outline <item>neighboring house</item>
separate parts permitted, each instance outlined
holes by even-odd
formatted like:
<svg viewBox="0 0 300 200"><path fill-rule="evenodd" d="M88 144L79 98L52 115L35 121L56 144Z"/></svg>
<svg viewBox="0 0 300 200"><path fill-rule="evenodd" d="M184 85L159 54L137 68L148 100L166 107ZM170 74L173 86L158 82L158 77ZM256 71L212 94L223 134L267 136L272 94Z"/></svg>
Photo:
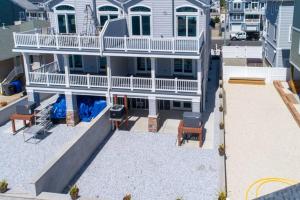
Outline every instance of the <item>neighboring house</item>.
<svg viewBox="0 0 300 200"><path fill-rule="evenodd" d="M0 0L0 22L1 26L3 24L7 26L9 25L13 25L18 22L33 20L42 20L46 19L46 17L44 9L32 4L32 3L27 0Z"/></svg>
<svg viewBox="0 0 300 200"><path fill-rule="evenodd" d="M228 0L227 2L228 16L228 23L229 31L232 32L237 32L241 31L250 32L258 32L262 31L264 23L265 14L266 0Z"/></svg>
<svg viewBox="0 0 300 200"><path fill-rule="evenodd" d="M205 108L205 99L208 68L210 64L210 9L209 0L109 0L85 1L63 0L53 0L48 3L52 31L22 34L15 34L15 47L14 51L23 53L27 79L27 90L31 100L38 101L38 93L49 92L65 94L67 105L67 124L75 125L78 118L76 99L76 95L92 95L106 97L109 105L111 105L113 96L117 95L122 96L126 95L129 99L130 109L138 109L149 110L149 131L157 131L159 124L159 113L165 110L177 109L198 112ZM29 56L33 53L51 53L55 56L57 64L53 65L53 70L58 66L57 73L38 75L29 67Z"/></svg>
<svg viewBox="0 0 300 200"><path fill-rule="evenodd" d="M8 75L14 72L16 76L23 72L23 60L21 54L22 53L12 52L14 45L13 32L28 31L37 28L48 27L49 23L42 21L38 21L34 20L36 21L25 22L19 25L14 25L0 28L0 82L3 87L4 82L12 81L5 78L9 77L14 78L16 77ZM30 56L30 63L33 67L37 68L41 65L49 62L54 59L52 55L39 55L35 54Z"/></svg>
<svg viewBox="0 0 300 200"><path fill-rule="evenodd" d="M266 60L272 67L289 67L289 60L291 45L291 30L293 18L294 8L294 0L268 0L267 4L266 15L266 30L264 34L264 51L263 53Z"/></svg>
<svg viewBox="0 0 300 200"><path fill-rule="evenodd" d="M300 11L300 1L295 0L294 14L292 27L291 42L292 40L290 55L290 62L292 66L294 66L300 73Z"/></svg>

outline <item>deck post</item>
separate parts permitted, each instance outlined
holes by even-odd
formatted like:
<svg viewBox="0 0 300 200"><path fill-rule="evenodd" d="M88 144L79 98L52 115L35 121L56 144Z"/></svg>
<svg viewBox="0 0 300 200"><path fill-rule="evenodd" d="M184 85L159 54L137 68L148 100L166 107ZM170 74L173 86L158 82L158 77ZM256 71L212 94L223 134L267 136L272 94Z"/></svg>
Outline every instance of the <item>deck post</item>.
<svg viewBox="0 0 300 200"><path fill-rule="evenodd" d="M151 132L157 132L159 129L159 118L158 109L157 98L154 96L150 96L148 97L149 107L148 124L148 131Z"/></svg>
<svg viewBox="0 0 300 200"><path fill-rule="evenodd" d="M111 77L112 79L111 74L111 57L109 56L106 57L107 61L107 77L108 91L109 92L112 86L111 83Z"/></svg>
<svg viewBox="0 0 300 200"><path fill-rule="evenodd" d="M128 36L124 35L124 49L126 53L128 51L127 46L127 37Z"/></svg>
<svg viewBox="0 0 300 200"><path fill-rule="evenodd" d="M151 58L151 77L152 87L151 91L154 92L155 92L155 75L156 63L156 59L155 58Z"/></svg>
<svg viewBox="0 0 300 200"><path fill-rule="evenodd" d="M130 88L132 92L133 90L133 75L131 75L130 78Z"/></svg>
<svg viewBox="0 0 300 200"><path fill-rule="evenodd" d="M29 70L30 65L29 60L29 54L27 53L22 53L23 56L24 68L26 83L26 85L30 85L29 73L30 69Z"/></svg>
<svg viewBox="0 0 300 200"><path fill-rule="evenodd" d="M77 103L77 96L73 94L70 92L65 92L66 104L67 109L66 118L66 122L67 126L75 126L79 121L79 117Z"/></svg>
<svg viewBox="0 0 300 200"><path fill-rule="evenodd" d="M66 55L63 55L64 64L65 78L65 83L67 88L71 87L70 86L70 78L69 80L70 76L69 78L70 74L69 62L69 58L68 55L64 54Z"/></svg>
<svg viewBox="0 0 300 200"><path fill-rule="evenodd" d="M90 88L90 74L87 74L87 87Z"/></svg>
<svg viewBox="0 0 300 200"><path fill-rule="evenodd" d="M39 35L37 32L35 35L36 36L36 40L37 48L40 48Z"/></svg>
<svg viewBox="0 0 300 200"><path fill-rule="evenodd" d="M178 93L178 78L176 76L174 80L175 81L174 85L175 89L175 93Z"/></svg>
<svg viewBox="0 0 300 200"><path fill-rule="evenodd" d="M201 78L202 80L201 73L201 60L199 60L201 59L197 60L197 94L199 94L200 96L201 92Z"/></svg>

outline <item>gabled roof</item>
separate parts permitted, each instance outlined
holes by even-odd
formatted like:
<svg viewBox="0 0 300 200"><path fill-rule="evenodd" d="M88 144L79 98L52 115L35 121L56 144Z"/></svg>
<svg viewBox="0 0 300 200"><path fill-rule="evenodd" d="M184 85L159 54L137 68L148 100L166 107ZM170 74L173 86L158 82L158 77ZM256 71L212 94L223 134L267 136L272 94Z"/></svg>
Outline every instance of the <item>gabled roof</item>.
<svg viewBox="0 0 300 200"><path fill-rule="evenodd" d="M32 11L35 10L39 10L39 8L27 0L10 0L10 1L26 10Z"/></svg>

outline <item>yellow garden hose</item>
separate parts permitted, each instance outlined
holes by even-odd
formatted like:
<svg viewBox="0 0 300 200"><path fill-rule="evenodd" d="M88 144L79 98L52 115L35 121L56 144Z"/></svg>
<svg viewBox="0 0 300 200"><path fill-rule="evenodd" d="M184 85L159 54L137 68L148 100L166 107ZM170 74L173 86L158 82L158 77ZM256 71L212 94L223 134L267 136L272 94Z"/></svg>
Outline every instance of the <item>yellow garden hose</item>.
<svg viewBox="0 0 300 200"><path fill-rule="evenodd" d="M262 178L257 180L249 186L246 192L246 194L245 199L248 200L249 191L256 185L259 184L257 187L256 192L256 197L258 197L260 192L261 187L265 184L273 182L278 182L283 183L288 185L292 185L298 183L298 181L282 178L277 178L269 177L267 178Z"/></svg>

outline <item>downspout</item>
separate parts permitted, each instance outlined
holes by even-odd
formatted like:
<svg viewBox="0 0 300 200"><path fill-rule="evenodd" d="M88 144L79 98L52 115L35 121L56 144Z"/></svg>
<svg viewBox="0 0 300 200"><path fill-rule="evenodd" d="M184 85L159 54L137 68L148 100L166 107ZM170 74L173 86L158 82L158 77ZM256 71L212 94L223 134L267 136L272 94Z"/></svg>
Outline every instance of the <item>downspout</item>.
<svg viewBox="0 0 300 200"><path fill-rule="evenodd" d="M175 37L175 20L174 17L175 19L174 13L175 15L174 11L175 13L174 8L175 10L174 0L172 0L172 29L173 37Z"/></svg>

